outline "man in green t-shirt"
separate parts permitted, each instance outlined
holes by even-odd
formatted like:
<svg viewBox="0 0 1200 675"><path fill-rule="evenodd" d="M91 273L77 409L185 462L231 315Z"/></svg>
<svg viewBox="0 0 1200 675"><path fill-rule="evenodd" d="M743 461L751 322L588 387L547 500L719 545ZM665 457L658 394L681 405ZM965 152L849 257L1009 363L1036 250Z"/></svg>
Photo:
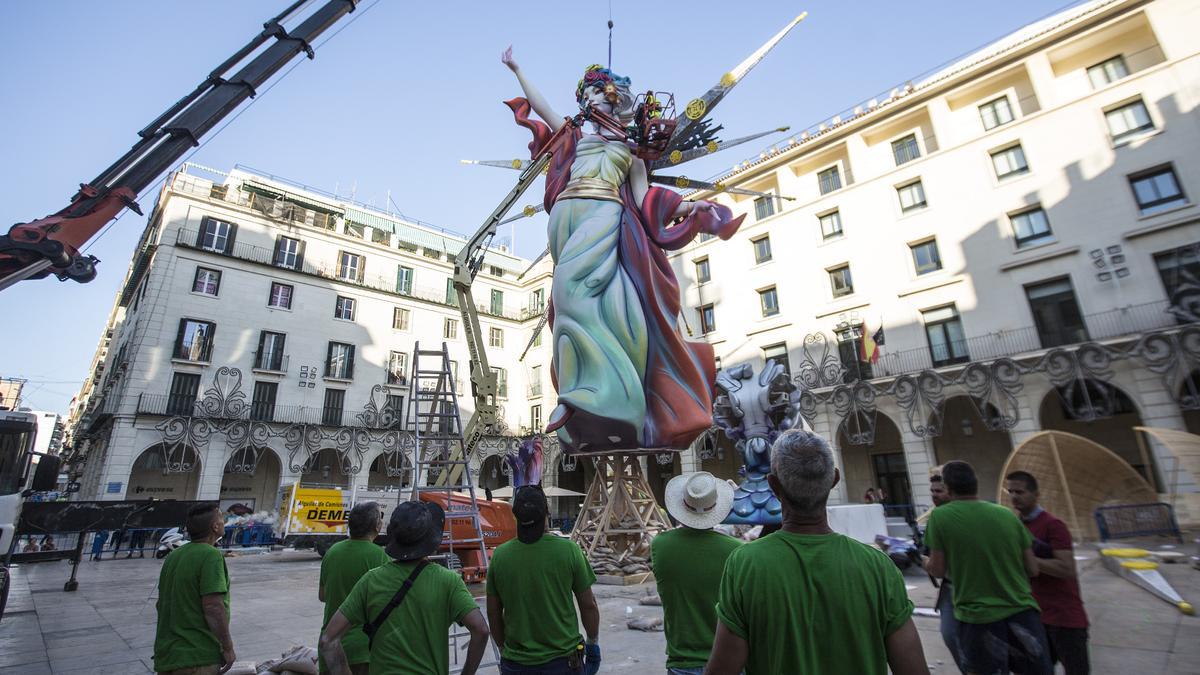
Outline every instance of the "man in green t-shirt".
<svg viewBox="0 0 1200 675"><path fill-rule="evenodd" d="M738 548L727 559L720 585L716 611L719 621L706 675L735 675L743 670L748 675L850 673L870 675L885 675L890 667L895 675L928 675L921 642L911 617L913 604L908 598L903 578L893 562L880 550L831 531L825 504L839 477L828 442L816 434L797 429L783 433L772 446L769 486L782 504L782 529Z"/></svg>
<svg viewBox="0 0 1200 675"><path fill-rule="evenodd" d="M431 502L409 501L398 504L389 520L387 554L394 560L364 574L329 621L320 639L319 648L331 672L337 675L350 675L350 670L341 641L353 625L360 625L368 637L371 675L446 675L449 671L449 628L453 622L466 627L470 636L462 674L475 675L487 644L488 627L473 598L459 574L425 559L439 550L445 525L445 513L441 506ZM407 589L397 605L398 592Z"/></svg>
<svg viewBox="0 0 1200 675"><path fill-rule="evenodd" d="M391 561L383 548L374 542L382 527L382 510L377 502L363 502L354 506L348 515L347 522L350 538L333 545L322 558L319 581L318 597L325 605L322 631L359 579L369 571ZM368 639L357 624L348 631L341 644L353 675L368 675L370 659ZM328 672L324 658L320 658L320 672Z"/></svg>
<svg viewBox="0 0 1200 675"><path fill-rule="evenodd" d="M488 619L494 641L501 652L500 673L559 675L593 674L599 669L600 651L598 643L599 609L591 589L596 577L578 545L571 541L548 533L548 503L540 485L527 485L519 488L513 498L512 509L517 522L517 538L498 546L490 561L486 586ZM575 601L587 636L586 646L579 633Z"/></svg>
<svg viewBox="0 0 1200 675"><path fill-rule="evenodd" d="M954 615L959 622L959 646L968 672L986 675L1015 671L1033 675L1050 675L1052 670L1047 639L1031 589L1029 577L1038 575L1038 566L1031 548L1033 537L1012 511L1000 505L978 500L976 474L969 463L953 460L943 465L941 475L951 500L933 510L928 520L925 541L931 551L926 570L936 577L953 576Z"/></svg>
<svg viewBox="0 0 1200 675"><path fill-rule="evenodd" d="M717 623L716 612L717 592L727 558L741 545L741 541L712 530L730 513L733 502L733 487L706 472L695 472L674 477L666 484L664 501L668 512L682 526L655 536L651 546L651 562L663 608L668 672L672 675L700 675L709 659Z"/></svg>
<svg viewBox="0 0 1200 675"><path fill-rule="evenodd" d="M224 520L216 502L198 504L189 510L186 525L190 542L167 555L160 573L156 606L158 615L153 657L156 673L170 675L184 670L190 675L217 675L237 660L229 628L229 579L223 554L215 545L224 532Z"/></svg>

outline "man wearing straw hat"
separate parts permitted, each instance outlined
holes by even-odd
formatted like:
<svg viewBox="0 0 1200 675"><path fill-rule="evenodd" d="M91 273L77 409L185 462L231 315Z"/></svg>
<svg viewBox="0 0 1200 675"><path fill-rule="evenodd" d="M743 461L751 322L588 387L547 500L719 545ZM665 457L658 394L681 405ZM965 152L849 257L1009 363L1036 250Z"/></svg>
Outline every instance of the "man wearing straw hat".
<svg viewBox="0 0 1200 675"><path fill-rule="evenodd" d="M334 675L349 675L350 669L340 641L352 626L361 625L369 641L370 673L413 672L414 664L421 664L422 672L449 673L448 639L450 624L457 623L467 628L470 638L462 674L474 675L487 645L488 627L460 575L425 559L438 551L443 536L445 513L441 506L430 502L410 501L399 503L392 513L387 530L389 541L384 551L394 560L364 574L329 621L320 639L320 652Z"/></svg>
<svg viewBox="0 0 1200 675"><path fill-rule="evenodd" d="M706 472L694 472L673 477L666 485L664 502L669 513L682 526L655 536L651 546L651 562L663 608L668 672L672 675L699 675L708 662L715 633L717 592L726 560L742 542L712 529L724 520L731 510L734 496L732 486Z"/></svg>
<svg viewBox="0 0 1200 675"><path fill-rule="evenodd" d="M542 488L537 484L521 486L514 495L512 509L517 525L517 538L497 547L490 562L486 586L488 619L493 639L501 652L500 674L591 675L598 671L601 658L598 640L600 611L591 589L597 578L579 546L572 541L548 533L548 503ZM578 620L582 620L587 639L585 643L578 630ZM577 620L575 603L580 609Z"/></svg>
<svg viewBox="0 0 1200 675"><path fill-rule="evenodd" d="M1072 537L1065 523L1040 506L1038 481L1030 472L1016 471L1006 475L1006 490L1023 523L1034 538L1033 549L1040 575L1031 579L1032 592L1041 610L1041 620L1045 628L1050 648L1052 661L1062 661L1067 675L1087 675L1090 671L1088 648L1088 619L1081 597L1074 556Z"/></svg>
<svg viewBox="0 0 1200 675"><path fill-rule="evenodd" d="M705 671L706 675L734 675L743 670L747 675L841 673L885 675L890 667L895 675L929 675L921 643L911 616L913 608L903 578L893 562L878 549L831 531L826 510L827 497L840 478L828 444L823 437L795 428L780 435L772 447L769 486L782 504L782 530L737 548L727 560L720 584L716 612L719 620L712 653Z"/></svg>

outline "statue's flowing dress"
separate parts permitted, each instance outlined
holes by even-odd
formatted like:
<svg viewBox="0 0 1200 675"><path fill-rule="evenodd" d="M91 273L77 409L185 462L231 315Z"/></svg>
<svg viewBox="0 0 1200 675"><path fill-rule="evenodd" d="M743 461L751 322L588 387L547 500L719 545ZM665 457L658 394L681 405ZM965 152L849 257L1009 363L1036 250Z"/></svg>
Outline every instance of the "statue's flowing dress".
<svg viewBox="0 0 1200 675"><path fill-rule="evenodd" d="M549 315L553 333L551 370L559 403L569 409L567 419L556 431L567 452L587 454L685 448L710 426L715 375L712 346L683 338L678 323L680 300L678 284L664 251L682 248L702 232L729 239L743 222L724 206L698 211L677 222L671 218L683 199L677 192L652 186L638 205L627 177L634 158L626 143L583 135L576 128L558 137L546 178L545 207L549 215L549 249L555 263ZM617 187L617 200L558 197L573 178L599 179ZM507 101L519 124L534 132L531 153L535 155L552 136L548 125L529 118L530 106L524 98Z"/></svg>

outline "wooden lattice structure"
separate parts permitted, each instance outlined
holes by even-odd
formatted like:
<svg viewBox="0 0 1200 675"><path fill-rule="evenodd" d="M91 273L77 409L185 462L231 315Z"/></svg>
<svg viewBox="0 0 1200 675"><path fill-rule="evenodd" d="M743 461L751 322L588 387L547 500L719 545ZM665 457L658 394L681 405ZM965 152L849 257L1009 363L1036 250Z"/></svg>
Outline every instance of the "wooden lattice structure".
<svg viewBox="0 0 1200 675"><path fill-rule="evenodd" d="M1040 505L1065 522L1076 540L1096 541L1100 535L1093 515L1097 507L1128 504L1141 504L1158 502L1158 495L1145 478L1124 460L1107 448L1081 436L1061 431L1043 431L1027 439L1010 454L1000 474L997 494L1004 495L1005 475L1021 469L1032 474L1038 479Z"/></svg>
<svg viewBox="0 0 1200 675"><path fill-rule="evenodd" d="M1157 442L1168 452L1174 462L1161 462L1160 473L1163 483L1161 487L1166 493L1166 500L1173 506L1178 523L1186 528L1200 526L1200 493L1190 492L1185 487L1189 482L1200 483L1200 435L1174 429L1143 427L1133 427L1138 433L1139 449L1144 458L1151 456L1147 444L1147 436Z"/></svg>
<svg viewBox="0 0 1200 675"><path fill-rule="evenodd" d="M590 485L571 537L590 558L600 547L612 549L618 557L626 555L648 556L650 544L655 535L672 528L654 496L643 472L638 457L626 454L599 456L595 458L596 473Z"/></svg>

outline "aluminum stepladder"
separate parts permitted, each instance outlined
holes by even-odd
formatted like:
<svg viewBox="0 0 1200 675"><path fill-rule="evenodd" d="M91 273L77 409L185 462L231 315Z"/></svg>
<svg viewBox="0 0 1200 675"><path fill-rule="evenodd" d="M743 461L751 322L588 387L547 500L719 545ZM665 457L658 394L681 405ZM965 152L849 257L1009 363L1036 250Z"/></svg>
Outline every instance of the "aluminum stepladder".
<svg viewBox="0 0 1200 675"><path fill-rule="evenodd" d="M457 384L446 345L442 343L440 350L422 349L418 341L413 350L410 385L410 399L407 427L415 439L414 475L412 499L438 502L447 511L441 551L430 559L443 562L451 569L460 572L468 583L483 581L488 563L488 557L469 459L464 453L463 429L456 391ZM451 626L449 642L452 674L461 671L468 632L457 626ZM499 664L499 655L490 639L493 661L481 663L480 668ZM446 477L444 484L437 484L440 477ZM455 483L451 476L459 476Z"/></svg>

